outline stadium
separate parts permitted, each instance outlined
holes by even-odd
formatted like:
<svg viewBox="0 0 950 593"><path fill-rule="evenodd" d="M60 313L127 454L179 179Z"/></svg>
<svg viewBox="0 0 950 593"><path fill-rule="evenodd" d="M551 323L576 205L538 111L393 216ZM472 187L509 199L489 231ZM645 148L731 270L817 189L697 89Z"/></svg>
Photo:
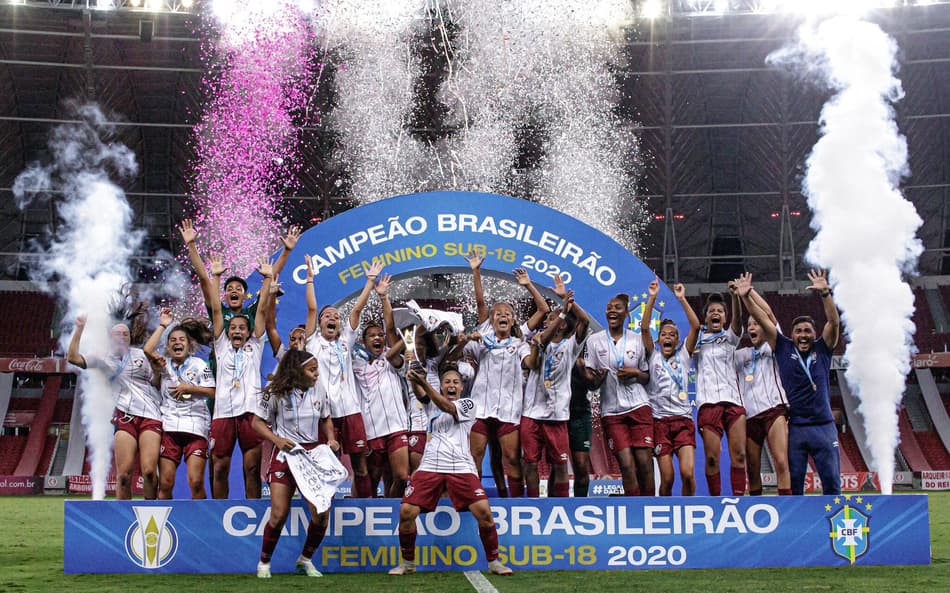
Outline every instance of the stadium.
<svg viewBox="0 0 950 593"><path fill-rule="evenodd" d="M842 335L830 352L827 390L840 464L840 496L783 497L774 451L762 446L759 499L726 470L736 459L722 442L722 499L714 497L697 435L695 497L625 499L627 470L593 396L589 497L558 503L554 458L535 461L541 498L500 498L511 463L485 455L481 483L491 501L500 560L516 571L512 578L487 574L472 514L454 512L447 501L419 519L418 572L397 585L412 591L610 591L863 589L870 591L939 591L947 581L950 472L950 122L950 2L928 0L834 1L728 0L401 0L397 1L1 0L0 5L0 148L0 417L0 530L0 589L13 591L216 588L259 591L303 585L291 554L309 535L307 506L295 500L275 552L272 581L252 579L270 514L265 456L263 501L246 501L240 454L230 458L230 495L220 496L211 458L201 480L209 501L180 501L194 495L182 462L169 507L149 503L149 474L137 459L125 486L111 452L94 454L93 409L107 421L109 401L94 399L68 349L79 315L105 330L121 319L130 329L132 346L143 346L168 306L175 317L206 316L182 221L194 219L201 258L219 254L253 301L264 293L258 259L294 249L276 301L276 330L290 339L306 308L308 258L319 304L381 318L384 299L357 297L376 260L393 276L390 297L398 314L454 314L470 333L482 320L466 255L481 253L487 301L511 303L514 317L525 321L542 306L510 270L526 267L543 300L560 306L557 275L589 314L592 333L611 325L602 308L618 291L630 294L625 326L638 334L651 279L661 281L652 332L669 316L685 338L690 321L675 303L675 285L685 284L685 301L696 313L731 281L750 273L778 328L794 328L805 314L820 331L829 289L842 316ZM328 585L343 592L394 583L384 572L401 562L399 498L357 499L356 456L341 455L349 476L331 507L327 538L312 557ZM805 470L804 493L823 492L814 458ZM843 550L833 542L858 516L866 521ZM125 565L100 557L98 541L115 546ZM829 269L829 284L810 290L818 267ZM148 522L157 523L158 547L146 543ZM296 248L286 242L290 226L302 229ZM200 536L209 515L220 536ZM855 88L876 100L849 104ZM116 490L129 489L134 502L113 501ZM688 378L690 403L697 398L695 373ZM278 363L265 353L263 375ZM800 534L811 528L820 546ZM195 541L208 552L191 557Z"/></svg>

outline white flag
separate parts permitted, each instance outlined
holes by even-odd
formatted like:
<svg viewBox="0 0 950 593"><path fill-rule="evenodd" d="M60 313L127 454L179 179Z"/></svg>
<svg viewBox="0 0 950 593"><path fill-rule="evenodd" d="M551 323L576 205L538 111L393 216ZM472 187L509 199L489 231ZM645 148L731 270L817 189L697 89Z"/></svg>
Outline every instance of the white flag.
<svg viewBox="0 0 950 593"><path fill-rule="evenodd" d="M318 513L322 513L328 509L340 483L348 479L349 475L345 467L339 460L328 445L320 445L310 450L297 445L289 452L282 452L278 455L283 455L293 475L302 496L314 505Z"/></svg>

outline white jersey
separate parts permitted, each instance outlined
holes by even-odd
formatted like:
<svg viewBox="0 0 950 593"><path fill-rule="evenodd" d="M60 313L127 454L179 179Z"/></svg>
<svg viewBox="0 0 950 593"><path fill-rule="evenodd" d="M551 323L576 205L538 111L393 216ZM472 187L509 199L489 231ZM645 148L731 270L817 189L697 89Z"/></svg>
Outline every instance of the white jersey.
<svg viewBox="0 0 950 593"><path fill-rule="evenodd" d="M404 395L401 371L392 365L386 357L385 352L377 358L371 360L368 352L361 348L354 348L353 367L354 373L361 396L361 408L367 439L373 439L408 430L409 421Z"/></svg>
<svg viewBox="0 0 950 593"><path fill-rule="evenodd" d="M472 354L478 359L479 367L471 392L471 398L477 403L477 418L495 418L503 422L516 424L520 423L523 404L523 384L522 362L530 353L530 346L518 338L510 337L499 342L491 338L477 342L473 341L466 344L465 351Z"/></svg>
<svg viewBox="0 0 950 593"><path fill-rule="evenodd" d="M331 417L338 418L361 413L360 400L353 371L353 360L351 350L356 342L356 330L350 327L349 322L345 321L339 338L332 342L325 340L318 331L309 337L306 342L306 349L319 360L319 382L326 392L330 403Z"/></svg>
<svg viewBox="0 0 950 593"><path fill-rule="evenodd" d="M441 473L466 473L477 474L469 443L469 435L476 419L476 404L472 399L464 398L454 402L457 413L457 419L450 414L444 412L430 401L425 406L430 423L432 437L426 445L418 470Z"/></svg>
<svg viewBox="0 0 950 593"><path fill-rule="evenodd" d="M211 414L208 404L208 397L192 395L186 399L177 399L170 394L169 389L176 386L182 381L201 387L215 387L215 381L210 368L205 361L190 355L179 367L168 358L161 374L162 412L163 431L168 432L181 432L207 438L210 430Z"/></svg>
<svg viewBox="0 0 950 593"><path fill-rule="evenodd" d="M97 368L109 379L116 402L116 408L129 415L161 421L161 397L158 391L152 384L153 374L151 367L142 349L132 347L123 356L113 353L103 359L92 356L84 356L87 368Z"/></svg>
<svg viewBox="0 0 950 593"><path fill-rule="evenodd" d="M650 403L645 387L635 380L625 384L620 382L617 376L618 367L636 368L643 372L649 370L649 366L640 336L624 328L623 336L614 341L605 329L591 336L587 341L588 355L586 362L587 367L596 370L606 369L607 373L600 388L601 398L601 416L621 415Z"/></svg>
<svg viewBox="0 0 950 593"><path fill-rule="evenodd" d="M729 403L737 405L742 405L734 364L734 355L740 339L729 327L715 334L707 334L701 329L696 346L696 402L699 407L705 404Z"/></svg>
<svg viewBox="0 0 950 593"><path fill-rule="evenodd" d="M764 342L757 350L751 347L735 350L735 370L738 375L743 405L746 409L747 417L752 417L779 405L787 404L787 398L779 376L776 360L769 344Z"/></svg>
<svg viewBox="0 0 950 593"><path fill-rule="evenodd" d="M650 364L650 380L647 387L654 419L680 416L692 417L692 406L688 396L688 384L691 359L684 346L679 346L668 360L661 353L659 348L655 348L649 360Z"/></svg>
<svg viewBox="0 0 950 593"><path fill-rule="evenodd" d="M260 371L263 349L266 337L250 336L241 349L235 350L225 332L222 332L215 341L214 346L216 361L216 374L214 419L237 417L254 410L261 390Z"/></svg>
<svg viewBox="0 0 950 593"><path fill-rule="evenodd" d="M427 432L428 428L428 418L424 404L417 399L413 390L410 388L408 392L408 430L411 432Z"/></svg>
<svg viewBox="0 0 950 593"><path fill-rule="evenodd" d="M262 393L258 398L254 413L270 424L275 435L288 439L298 444L319 442L321 432L321 424L329 415L329 404L323 391L319 384L305 391L294 389L288 396L278 398Z"/></svg>
<svg viewBox="0 0 950 593"><path fill-rule="evenodd" d="M571 376L574 363L583 349L583 342L578 343L575 334L571 335L557 343L548 344L537 369L532 369L529 374L525 391L523 416L538 420L565 421L570 420Z"/></svg>
<svg viewBox="0 0 950 593"><path fill-rule="evenodd" d="M276 375L279 365L284 355L288 352L288 349L282 342L277 351L274 355L275 362L273 370L271 375Z"/></svg>

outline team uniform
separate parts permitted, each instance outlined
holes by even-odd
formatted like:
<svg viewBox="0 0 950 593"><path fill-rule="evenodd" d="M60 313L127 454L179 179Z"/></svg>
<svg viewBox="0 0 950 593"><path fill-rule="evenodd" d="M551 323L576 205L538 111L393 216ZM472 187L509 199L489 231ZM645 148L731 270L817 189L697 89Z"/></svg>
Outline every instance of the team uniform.
<svg viewBox="0 0 950 593"><path fill-rule="evenodd" d="M251 336L239 350L234 348L225 331L215 339L214 348L217 362L216 366L215 399L213 418L211 422L211 454L217 457L230 457L237 441L243 453L260 445L264 439L253 429L253 417L257 399L261 390L260 379L261 358L266 337Z"/></svg>
<svg viewBox="0 0 950 593"><path fill-rule="evenodd" d="M116 399L112 420L115 430L129 433L137 439L143 432L150 431L162 434L161 394L152 386L153 372L143 351L138 348L130 348L121 356L114 353L105 358L85 356L86 368L95 368L103 372L109 380Z"/></svg>
<svg viewBox="0 0 950 593"><path fill-rule="evenodd" d="M409 388L408 395L408 433L407 437L410 450L410 453L424 454L428 437L428 418L423 404L417 398L413 390Z"/></svg>
<svg viewBox="0 0 950 593"><path fill-rule="evenodd" d="M384 353L376 358L367 350L358 344L353 349L353 371L361 396L361 407L364 426L369 448L376 453L384 454L408 446L408 435L409 419L404 398L403 381L399 370L391 364Z"/></svg>
<svg viewBox="0 0 950 593"><path fill-rule="evenodd" d="M592 427L592 415L588 387L582 376L572 371L571 380L571 398L569 404L569 421L568 425L569 447L572 452L587 452L591 451Z"/></svg>
<svg viewBox="0 0 950 593"><path fill-rule="evenodd" d="M471 430L488 437L493 429L498 437L518 431L521 420L523 404L523 384L522 363L530 354L530 345L519 339L511 336L503 340L497 340L493 333L482 337L482 341L471 341L466 344L464 352L473 355L478 361L478 369L471 391L471 398L476 404L477 421Z"/></svg>
<svg viewBox="0 0 950 593"><path fill-rule="evenodd" d="M612 452L616 453L630 447L639 448L654 448L653 418L648 395L643 385L636 381L621 383L617 376L617 369L629 366L644 371L649 370L640 336L624 328L621 338L614 340L605 329L589 337L587 345L588 350L587 367L596 370L606 369L607 373L600 388L602 423L608 438L608 445Z"/></svg>
<svg viewBox="0 0 950 593"><path fill-rule="evenodd" d="M322 337L319 331L307 338L306 349L317 358L319 365L319 376L318 381L327 394L332 419L339 436L342 452L350 454L360 454L367 450L366 432L361 410L361 406L353 370L353 357L351 351L357 339L356 329L350 327L349 322L343 322L342 332L338 339L331 342Z"/></svg>
<svg viewBox="0 0 950 593"><path fill-rule="evenodd" d="M738 376L742 400L747 414L746 426L748 438L762 447L774 421L780 417L787 416L788 407L785 392L780 380L777 364L771 348L768 343L762 343L758 349L753 347L738 349L735 353L735 369Z"/></svg>
<svg viewBox="0 0 950 593"><path fill-rule="evenodd" d="M181 382L185 382L201 387L215 387L215 381L211 370L205 361L190 355L179 365L175 365L169 358L161 373L162 415L163 433L160 456L170 460L177 464L193 455L208 459L208 438L212 419L207 396L192 396L178 399L171 395L170 390Z"/></svg>
<svg viewBox="0 0 950 593"><path fill-rule="evenodd" d="M683 346L679 346L669 359L663 356L659 348L655 348L650 358L650 380L647 387L654 419L654 429L655 455L659 457L671 455L684 446L696 447L695 428L692 416L692 405L688 397L688 376L692 358Z"/></svg>
<svg viewBox="0 0 950 593"><path fill-rule="evenodd" d="M488 499L481 485L470 448L469 437L477 418L477 405L473 399L464 398L454 402L458 418L444 412L431 402L424 404L430 426L431 440L427 445L419 466L411 477L402 501L419 507L424 511L434 511L443 491L447 491L456 510L465 509L477 500Z"/></svg>
<svg viewBox="0 0 950 593"><path fill-rule="evenodd" d="M829 381L832 353L822 337L817 340L807 357L802 357L793 341L782 334L777 334L775 356L783 386L789 402L789 426L788 445L789 469L793 494L804 494L804 481L808 465L808 455L812 456L821 481L824 494L840 494L840 463L838 438L830 407Z"/></svg>
<svg viewBox="0 0 950 593"><path fill-rule="evenodd" d="M734 364L734 354L741 338L729 327L714 334L706 334L702 327L697 340L696 349L696 401L698 408L698 423L700 431L711 430L717 433L721 438L738 419L746 413L743 406Z"/></svg>
<svg viewBox="0 0 950 593"><path fill-rule="evenodd" d="M296 388L288 395L280 398L264 395L258 397L254 413L270 425L275 435L292 441L307 449L314 449L324 437L321 428L322 423L330 414L330 407L323 389L318 384L305 391ZM296 481L286 461L278 458L279 451L275 448L271 456L267 482L284 484L292 488L296 488Z"/></svg>
<svg viewBox="0 0 950 593"><path fill-rule="evenodd" d="M583 348L583 343L578 343L573 333L559 342L548 344L543 353L540 368L532 369L529 374L524 396L524 407L520 429L524 460L529 463L540 462L542 452L547 451L548 459L557 464L565 464L569 461L568 421L570 417L571 385L571 375L575 360Z"/></svg>

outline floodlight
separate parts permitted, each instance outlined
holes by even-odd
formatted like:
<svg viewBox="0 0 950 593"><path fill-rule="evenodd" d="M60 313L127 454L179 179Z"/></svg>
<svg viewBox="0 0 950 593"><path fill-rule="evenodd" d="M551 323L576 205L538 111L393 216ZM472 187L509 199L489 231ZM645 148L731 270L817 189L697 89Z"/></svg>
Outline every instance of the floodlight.
<svg viewBox="0 0 950 593"><path fill-rule="evenodd" d="M146 8L153 11L160 11L165 8L164 4L164 0L146 0Z"/></svg>
<svg viewBox="0 0 950 593"><path fill-rule="evenodd" d="M114 0L97 0L96 7L101 10L110 10L115 8L115 4Z"/></svg>
<svg viewBox="0 0 950 593"><path fill-rule="evenodd" d="M661 0L645 0L641 6L641 16L647 19L655 19L661 17L663 13L663 6Z"/></svg>
<svg viewBox="0 0 950 593"><path fill-rule="evenodd" d="M192 8L194 4L194 0L181 0L180 5L181 3L181 7L187 10Z"/></svg>

